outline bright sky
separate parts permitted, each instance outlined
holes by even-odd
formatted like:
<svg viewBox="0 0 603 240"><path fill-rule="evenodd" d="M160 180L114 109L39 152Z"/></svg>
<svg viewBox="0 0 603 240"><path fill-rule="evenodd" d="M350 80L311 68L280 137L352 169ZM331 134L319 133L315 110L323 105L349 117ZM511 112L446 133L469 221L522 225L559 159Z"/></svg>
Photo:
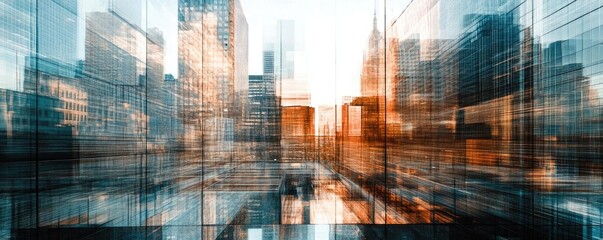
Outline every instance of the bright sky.
<svg viewBox="0 0 603 240"><path fill-rule="evenodd" d="M242 4L249 26L249 74L262 74L262 58L264 30L265 25L275 24L278 19L292 20L296 21L296 31L304 33L300 42L304 42L304 54L299 55L296 59L296 71L301 69L309 82L313 106L330 105L340 102L342 96L352 96L359 95L360 89L359 84L364 50L372 27L374 9L377 8L378 28L383 29L383 0L326 0L240 0ZM147 22L149 28L155 27L163 30L165 43L165 72L173 74L177 77L177 59L178 49L177 15L178 0L154 0L149 2L147 16L164 15L160 18L149 17ZM387 0L389 21L400 13L411 0ZM85 21L84 16L80 16L80 42L79 57L83 59L83 48ZM82 4L80 12L94 11L100 7L93 4Z"/></svg>
<svg viewBox="0 0 603 240"><path fill-rule="evenodd" d="M378 27L383 30L383 0L378 0L376 4L373 0L241 0L242 5L249 25L249 74L262 74L263 31L264 25L276 22L277 19L291 19L296 21L296 27L304 27L305 46L304 63L295 63L305 66L306 75L310 84L313 106L326 105L332 105L340 101L342 96L354 96L359 95L360 89L359 85L363 54L372 26L375 3L377 7ZM388 0L388 15L397 16L411 0Z"/></svg>

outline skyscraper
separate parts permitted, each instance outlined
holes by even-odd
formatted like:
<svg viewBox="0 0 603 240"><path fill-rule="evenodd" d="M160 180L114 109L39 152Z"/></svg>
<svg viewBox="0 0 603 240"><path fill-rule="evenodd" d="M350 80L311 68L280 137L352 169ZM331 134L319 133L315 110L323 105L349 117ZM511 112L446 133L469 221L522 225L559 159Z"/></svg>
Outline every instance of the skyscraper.
<svg viewBox="0 0 603 240"><path fill-rule="evenodd" d="M45 59L51 59L59 62L64 65L63 68L68 68L60 70L60 75L68 77L73 77L75 71L77 52L76 53L77 31L78 5L78 0L61 0L57 1L39 1L37 8L43 11L37 11L37 19L38 27L32 40L33 47L37 48L37 55L42 62ZM38 67L43 71L53 71L44 69L45 65L41 63ZM47 66L52 69L55 66Z"/></svg>
<svg viewBox="0 0 603 240"><path fill-rule="evenodd" d="M361 97L355 100L352 105L362 106L362 127L363 137L373 140L381 141L384 136L385 126L385 77L384 46L383 37L377 26L376 8L373 18L373 27L369 35L367 45L365 50L360 83Z"/></svg>
<svg viewBox="0 0 603 240"><path fill-rule="evenodd" d="M264 65L264 69L271 67L276 80L277 88L277 95L281 96L281 106L310 106L311 96L309 88L309 83L305 75L305 69L302 68L303 64L304 48L304 30L298 26L295 20L283 19L279 19L274 22L269 22L264 28L264 52L268 51L274 53L274 60L273 65L268 66Z"/></svg>
<svg viewBox="0 0 603 240"><path fill-rule="evenodd" d="M317 156L314 155L315 141L315 108L308 106L282 106L282 114L280 122L281 126L281 144L282 152L281 161L285 161L298 162L311 160Z"/></svg>
<svg viewBox="0 0 603 240"><path fill-rule="evenodd" d="M361 96L366 97L370 97L383 96L384 94L383 84L384 66L383 51L384 53L383 44L383 37L377 26L377 17L375 12L373 20L373 28L369 36L367 46L365 51L364 58L361 81Z"/></svg>
<svg viewBox="0 0 603 240"><path fill-rule="evenodd" d="M145 137L143 128L146 124L146 113L143 100L146 95L145 88L147 71L145 70L147 61L146 53L138 50L146 46L146 42L119 40L132 38L145 39L146 32L139 27L129 22L116 11L90 12L86 14L86 38L85 51L86 57L82 82L86 83L86 89L90 93L88 106L90 113L88 124L86 128L87 134L98 137L123 137L137 139ZM99 22L107 23L107 26L96 24Z"/></svg>
<svg viewBox="0 0 603 240"><path fill-rule="evenodd" d="M233 147L236 133L240 133L240 129L235 129L235 122L238 127L243 119L242 112L246 107L243 101L235 101L235 99L244 100L240 95L246 93L247 65L247 23L240 4L235 0L217 0L213 1L179 1L180 32L187 36L180 39L181 64L180 68L181 78L183 82L182 89L186 104L197 105L181 108L191 127L195 128L191 144L199 138L203 139L204 155L218 162L233 159ZM197 46L197 49L189 49L191 45Z"/></svg>
<svg viewBox="0 0 603 240"><path fill-rule="evenodd" d="M280 108L278 104L278 97L276 97L274 79L263 75L251 75L249 78L249 86L248 107L246 112L245 125L245 138L249 141L254 142L256 159L259 160L266 160L279 158L280 150Z"/></svg>
<svg viewBox="0 0 603 240"><path fill-rule="evenodd" d="M242 140L245 139L245 123L246 113L248 110L248 95L249 85L248 78L249 66L248 62L249 56L249 33L248 24L242 7L240 1L235 1L234 36L235 51L234 52L234 84L235 94L233 114L235 131L235 145L244 149L250 145ZM241 159L246 158L245 150L235 152L236 158Z"/></svg>

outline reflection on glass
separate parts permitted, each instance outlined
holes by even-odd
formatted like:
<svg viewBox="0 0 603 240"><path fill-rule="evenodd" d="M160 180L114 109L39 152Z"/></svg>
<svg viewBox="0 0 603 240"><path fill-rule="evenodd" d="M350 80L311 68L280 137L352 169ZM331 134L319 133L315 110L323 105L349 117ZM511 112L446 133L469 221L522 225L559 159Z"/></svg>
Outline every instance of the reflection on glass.
<svg viewBox="0 0 603 240"><path fill-rule="evenodd" d="M603 2L596 0L571 1L535 0L296 1L208 0L8 0L0 3L0 221L0 239L497 239L603 239L603 147Z"/></svg>

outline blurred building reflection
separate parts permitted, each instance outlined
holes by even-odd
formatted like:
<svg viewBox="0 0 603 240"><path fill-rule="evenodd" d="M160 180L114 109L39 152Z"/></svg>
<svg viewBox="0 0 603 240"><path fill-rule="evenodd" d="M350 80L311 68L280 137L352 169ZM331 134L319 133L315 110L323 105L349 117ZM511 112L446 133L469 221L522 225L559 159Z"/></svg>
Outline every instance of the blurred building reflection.
<svg viewBox="0 0 603 240"><path fill-rule="evenodd" d="M313 103L312 92L324 85L312 86L306 57L316 51L307 40L315 37L325 42L318 51L336 51L350 38L338 38L333 50L323 33L314 35L299 18L278 13L265 19L260 49L249 49L251 28L240 0L38 0L0 1L0 224L0 239L531 239L603 239L603 171L601 143L603 134L603 2L596 0L570 1L540 0L412 0L407 6L378 0L368 14L365 49L343 49L363 56L358 69L345 69L358 75L359 92L331 105ZM332 11L334 18L313 18L307 21L346 23L337 19L355 4L335 4L316 11ZM260 53L261 73L249 73L249 50ZM335 88L334 99L349 93Z"/></svg>
<svg viewBox="0 0 603 240"><path fill-rule="evenodd" d="M281 157L283 161L310 161L315 159L314 152L315 144L315 128L314 124L315 116L315 110L313 107L303 106L288 106L282 107L281 124L281 139L282 155Z"/></svg>

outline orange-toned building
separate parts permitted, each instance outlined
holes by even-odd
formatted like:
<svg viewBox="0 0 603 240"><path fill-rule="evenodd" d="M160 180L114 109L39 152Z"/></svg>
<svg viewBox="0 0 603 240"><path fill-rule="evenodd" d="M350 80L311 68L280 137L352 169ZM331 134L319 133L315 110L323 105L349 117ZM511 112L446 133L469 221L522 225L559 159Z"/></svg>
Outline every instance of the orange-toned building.
<svg viewBox="0 0 603 240"><path fill-rule="evenodd" d="M282 161L312 160L313 156L315 125L315 108L308 106L288 106L286 107L282 107L281 124L281 135Z"/></svg>

